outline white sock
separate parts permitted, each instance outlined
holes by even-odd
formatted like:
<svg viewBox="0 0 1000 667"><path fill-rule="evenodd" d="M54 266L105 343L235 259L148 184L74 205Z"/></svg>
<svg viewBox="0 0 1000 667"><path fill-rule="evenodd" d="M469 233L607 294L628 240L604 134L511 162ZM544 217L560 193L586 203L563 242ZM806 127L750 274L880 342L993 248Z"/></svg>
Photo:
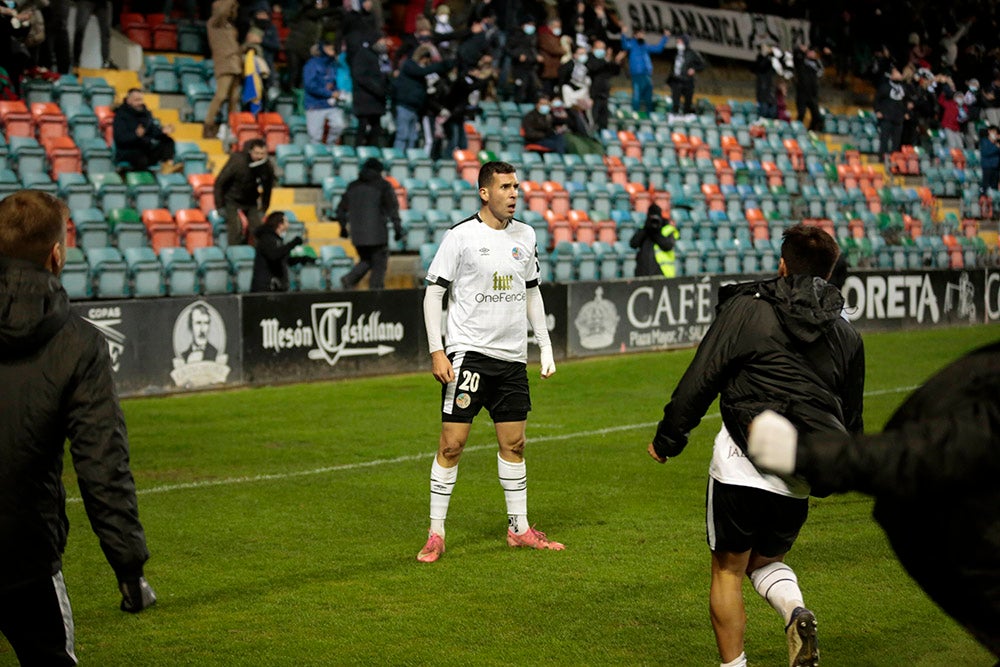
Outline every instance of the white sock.
<svg viewBox="0 0 1000 667"><path fill-rule="evenodd" d="M440 465L435 455L430 477L430 532L445 536L444 523L447 515L450 498L457 478L457 466L446 468Z"/></svg>
<svg viewBox="0 0 1000 667"><path fill-rule="evenodd" d="M783 617L785 626L790 622L792 612L798 607L805 607L794 571L786 564L782 562L774 562L755 570L749 575L756 591Z"/></svg>
<svg viewBox="0 0 1000 667"><path fill-rule="evenodd" d="M721 663L719 667L747 667L747 658L745 652L742 652L738 657L731 661L726 663Z"/></svg>
<svg viewBox="0 0 1000 667"><path fill-rule="evenodd" d="M498 477L504 492L506 502L509 528L516 534L523 534L528 531L527 512L526 467L525 462L513 463L504 460L498 455Z"/></svg>

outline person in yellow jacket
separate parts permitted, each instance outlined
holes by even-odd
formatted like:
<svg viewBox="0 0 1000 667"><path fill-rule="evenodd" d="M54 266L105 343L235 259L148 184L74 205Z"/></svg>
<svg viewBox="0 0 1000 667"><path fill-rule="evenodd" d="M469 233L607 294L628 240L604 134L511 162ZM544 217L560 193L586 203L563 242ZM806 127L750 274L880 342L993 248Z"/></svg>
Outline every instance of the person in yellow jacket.
<svg viewBox="0 0 1000 667"><path fill-rule="evenodd" d="M669 221L664 219L661 208L656 204L651 204L648 210L645 226L635 232L630 242L631 247L637 249L636 276L662 276L671 278L676 276L676 254L674 248L678 235L678 230Z"/></svg>

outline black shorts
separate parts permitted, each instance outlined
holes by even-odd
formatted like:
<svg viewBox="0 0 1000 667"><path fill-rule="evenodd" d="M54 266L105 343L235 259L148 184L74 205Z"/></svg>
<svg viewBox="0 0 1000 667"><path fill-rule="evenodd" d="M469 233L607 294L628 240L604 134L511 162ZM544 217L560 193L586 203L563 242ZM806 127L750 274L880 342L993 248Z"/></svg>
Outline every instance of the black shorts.
<svg viewBox="0 0 1000 667"><path fill-rule="evenodd" d="M792 546L806 520L808 512L808 499L783 496L763 489L725 484L710 477L706 495L706 528L708 545L712 551L741 553L752 550L765 557L774 557L788 552Z"/></svg>
<svg viewBox="0 0 1000 667"><path fill-rule="evenodd" d="M442 422L471 423L482 407L486 408L494 422L512 422L525 421L531 408L526 367L525 363L502 361L474 352L456 352L448 355L453 365L455 379L442 388Z"/></svg>

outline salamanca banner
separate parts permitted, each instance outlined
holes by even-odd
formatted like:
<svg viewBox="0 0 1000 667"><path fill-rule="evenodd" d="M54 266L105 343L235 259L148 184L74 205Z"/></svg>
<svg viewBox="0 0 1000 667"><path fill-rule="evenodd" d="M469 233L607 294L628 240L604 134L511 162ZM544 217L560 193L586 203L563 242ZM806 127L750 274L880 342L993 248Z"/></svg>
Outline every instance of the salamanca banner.
<svg viewBox="0 0 1000 667"><path fill-rule="evenodd" d="M668 29L672 36L668 49L673 47L675 37L685 33L691 37L691 46L702 53L743 60L755 60L761 44L768 43L787 51L799 44L808 43L810 25L808 20L782 18L777 16L705 8L656 0L615 0L623 26L631 27L633 32L640 29L652 36Z"/></svg>

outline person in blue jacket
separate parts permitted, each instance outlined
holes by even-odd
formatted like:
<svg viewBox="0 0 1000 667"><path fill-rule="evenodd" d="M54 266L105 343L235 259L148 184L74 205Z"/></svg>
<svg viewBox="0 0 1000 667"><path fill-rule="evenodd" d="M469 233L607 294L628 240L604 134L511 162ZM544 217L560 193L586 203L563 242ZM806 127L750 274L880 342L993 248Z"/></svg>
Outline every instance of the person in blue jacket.
<svg viewBox="0 0 1000 667"><path fill-rule="evenodd" d="M1000 145L1000 133L996 126L987 126L986 131L980 139L980 159L982 171L982 178L980 188L980 196L989 196L989 189L997 190L1000 179Z"/></svg>
<svg viewBox="0 0 1000 667"><path fill-rule="evenodd" d="M632 107L635 112L644 109L650 113L653 109L653 102L652 98L653 90L652 81L653 67L650 54L660 54L667 45L670 35L669 31L665 29L659 42L654 44L646 42L645 33L640 30L631 35L628 26L623 26L622 31L621 47L628 55L629 70L632 81L633 92L632 99Z"/></svg>
<svg viewBox="0 0 1000 667"><path fill-rule="evenodd" d="M341 105L342 92L337 85L337 72L338 68L335 45L329 42L320 42L319 52L308 60L303 69L304 104L308 134L311 141L331 145L336 144L347 125L345 113Z"/></svg>

